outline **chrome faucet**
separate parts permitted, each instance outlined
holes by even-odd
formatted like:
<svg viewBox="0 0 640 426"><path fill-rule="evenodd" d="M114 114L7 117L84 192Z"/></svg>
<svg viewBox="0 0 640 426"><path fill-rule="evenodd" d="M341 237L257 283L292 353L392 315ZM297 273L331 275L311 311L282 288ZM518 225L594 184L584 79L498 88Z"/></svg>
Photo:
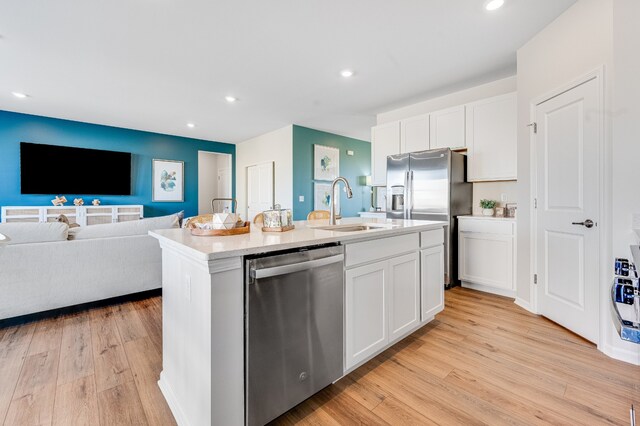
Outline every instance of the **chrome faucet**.
<svg viewBox="0 0 640 426"><path fill-rule="evenodd" d="M347 198L352 198L352 191L350 186L347 180L343 177L338 177L334 179L331 185L330 202L330 225L336 225L336 215L335 211L336 205L336 201L334 196L335 194L335 187L340 180L344 183L347 194Z"/></svg>

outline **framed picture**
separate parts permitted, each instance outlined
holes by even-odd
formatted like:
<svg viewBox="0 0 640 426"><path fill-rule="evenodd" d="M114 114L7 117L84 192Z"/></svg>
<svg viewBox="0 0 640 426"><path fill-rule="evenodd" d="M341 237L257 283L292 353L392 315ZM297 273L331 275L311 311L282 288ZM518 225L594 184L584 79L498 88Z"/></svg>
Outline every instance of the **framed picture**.
<svg viewBox="0 0 640 426"><path fill-rule="evenodd" d="M333 180L339 176L339 162L340 152L338 148L335 148L316 144L314 147L314 180Z"/></svg>
<svg viewBox="0 0 640 426"><path fill-rule="evenodd" d="M323 183L319 183L315 182L314 185L314 210L330 210L330 202L331 184ZM340 212L340 198L339 187L337 184L335 188L336 208L336 213Z"/></svg>
<svg viewBox="0 0 640 426"><path fill-rule="evenodd" d="M180 161L153 159L152 162L152 202L184 202L184 162Z"/></svg>

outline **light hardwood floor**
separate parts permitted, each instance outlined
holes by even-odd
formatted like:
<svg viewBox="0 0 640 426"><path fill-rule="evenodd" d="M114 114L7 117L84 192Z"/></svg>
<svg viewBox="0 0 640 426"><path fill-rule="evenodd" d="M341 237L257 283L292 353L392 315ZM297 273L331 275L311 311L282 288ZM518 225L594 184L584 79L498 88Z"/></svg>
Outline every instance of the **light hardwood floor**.
<svg viewBox="0 0 640 426"><path fill-rule="evenodd" d="M279 418L273 424L345 425L358 424L472 425L535 424L628 425L630 403L640 406L640 368L611 360L596 350L594 346L547 320L525 312L508 299L459 288L446 292L446 309L431 323L349 375ZM0 328L0 417L6 425L54 424L59 425L145 425L171 425L175 423L156 383L161 367L161 298L155 298L98 308L21 325Z"/></svg>

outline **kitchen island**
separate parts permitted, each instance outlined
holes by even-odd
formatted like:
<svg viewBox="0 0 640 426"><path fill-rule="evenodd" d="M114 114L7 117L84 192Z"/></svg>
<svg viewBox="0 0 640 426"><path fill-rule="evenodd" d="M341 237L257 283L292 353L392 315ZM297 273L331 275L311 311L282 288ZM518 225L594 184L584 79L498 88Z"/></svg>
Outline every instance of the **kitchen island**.
<svg viewBox="0 0 640 426"><path fill-rule="evenodd" d="M344 343L343 374L348 373L431 320L444 306L443 286L444 282L444 222L378 219L345 218L334 228L329 227L326 220L294 222L297 229L282 233L267 233L255 228L248 234L224 237L193 237L188 230L172 229L154 231L149 234L158 239L162 249L163 295L163 368L159 385L179 425L244 425L246 421L246 355L245 350L246 278L245 260L259 254L334 245L344 247Z"/></svg>

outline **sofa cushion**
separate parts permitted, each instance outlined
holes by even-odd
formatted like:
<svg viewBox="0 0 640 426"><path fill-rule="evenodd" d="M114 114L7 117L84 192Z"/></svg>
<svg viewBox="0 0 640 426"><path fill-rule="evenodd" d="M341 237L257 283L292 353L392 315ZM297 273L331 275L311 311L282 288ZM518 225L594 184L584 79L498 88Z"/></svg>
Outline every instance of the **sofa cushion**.
<svg viewBox="0 0 640 426"><path fill-rule="evenodd" d="M59 222L36 223L20 222L14 223L0 223L0 233L5 235L10 238L9 245L46 242L63 241L67 239L69 228L67 224Z"/></svg>
<svg viewBox="0 0 640 426"><path fill-rule="evenodd" d="M150 230L161 229L174 228L178 227L179 217L175 214L166 216L108 224L91 225L77 228L73 228L69 230L69 240L91 239L137 235L146 235Z"/></svg>

